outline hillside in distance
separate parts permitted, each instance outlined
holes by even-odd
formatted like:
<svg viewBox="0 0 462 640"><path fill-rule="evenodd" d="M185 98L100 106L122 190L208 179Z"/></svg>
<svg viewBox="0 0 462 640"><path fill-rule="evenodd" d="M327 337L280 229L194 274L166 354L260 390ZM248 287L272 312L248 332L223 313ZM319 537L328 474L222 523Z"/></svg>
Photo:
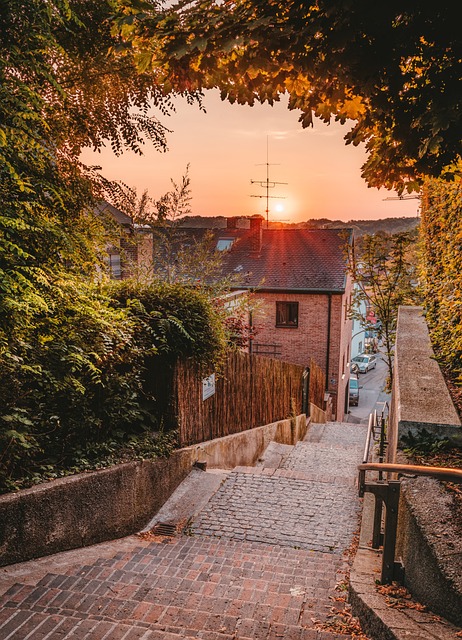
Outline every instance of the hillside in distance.
<svg viewBox="0 0 462 640"><path fill-rule="evenodd" d="M356 236L381 232L392 234L416 230L421 218L417 217L401 217L399 218L391 217L375 220L351 220L347 222L338 220L330 220L325 218L317 219L310 219L306 221L298 223L269 222L269 228L286 228L290 229L305 228L313 229L340 228L353 228ZM226 228L226 217L222 216L207 217L201 216L186 216L181 219L181 226L191 228ZM236 216L238 220L237 226L241 228L249 228L249 219L245 216L240 217Z"/></svg>

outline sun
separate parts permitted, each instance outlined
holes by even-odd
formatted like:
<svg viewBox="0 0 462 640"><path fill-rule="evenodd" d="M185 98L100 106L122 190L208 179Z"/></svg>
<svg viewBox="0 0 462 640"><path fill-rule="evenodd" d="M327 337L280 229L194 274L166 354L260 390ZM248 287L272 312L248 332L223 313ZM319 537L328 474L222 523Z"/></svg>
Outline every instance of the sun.
<svg viewBox="0 0 462 640"><path fill-rule="evenodd" d="M284 210L284 205L281 203L277 203L275 206L275 211L279 213L283 212Z"/></svg>

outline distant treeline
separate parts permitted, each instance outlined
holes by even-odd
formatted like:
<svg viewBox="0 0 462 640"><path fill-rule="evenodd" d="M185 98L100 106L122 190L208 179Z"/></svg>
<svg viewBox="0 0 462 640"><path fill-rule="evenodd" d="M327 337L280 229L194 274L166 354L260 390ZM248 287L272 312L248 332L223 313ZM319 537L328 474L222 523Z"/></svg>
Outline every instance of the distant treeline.
<svg viewBox="0 0 462 640"><path fill-rule="evenodd" d="M269 228L285 228L289 229L308 228L314 229L325 228L353 228L357 236L382 232L392 234L411 231L417 228L420 218L418 217L403 217L397 218L392 217L376 220L351 220L347 222L338 220L330 220L325 218L313 219L298 223L269 222ZM206 216L186 216L181 220L182 226L189 228L226 228L226 217L222 216L204 217ZM238 219L238 228L249 228L249 219L244 216Z"/></svg>

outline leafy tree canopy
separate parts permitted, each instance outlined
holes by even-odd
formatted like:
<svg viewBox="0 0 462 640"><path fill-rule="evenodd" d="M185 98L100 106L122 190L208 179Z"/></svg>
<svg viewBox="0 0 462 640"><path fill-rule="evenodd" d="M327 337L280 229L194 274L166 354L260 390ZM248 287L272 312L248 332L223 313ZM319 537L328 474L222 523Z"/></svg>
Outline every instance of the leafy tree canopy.
<svg viewBox="0 0 462 640"><path fill-rule="evenodd" d="M163 88L184 91L218 87L224 100L252 105L256 101L273 103L286 93L290 96L289 109L301 109L300 119L304 127L312 125L314 115L327 122L354 120L355 124L345 137L348 144L365 143L369 155L362 174L370 186L393 188L400 192L418 190L422 175L451 176L451 164L459 158L462 127L460 93L461 59L459 26L453 15L454 4L446 0L436 4L394 1L377 5L365 0L319 0L312 2L289 0L182 0L160 12L154 3L140 0L119 0L120 12L114 28L132 48L140 71L150 71Z"/></svg>
<svg viewBox="0 0 462 640"><path fill-rule="evenodd" d="M131 54L120 57L111 54L121 42L110 32L110 18L115 8L113 0L94 2L90 0L3 0L0 9L0 196L2 203L0 222L0 314L46 309L48 292L58 284L60 276L73 267L80 274L95 264L95 233L101 221L89 220L88 212L104 184L96 173L79 162L79 155L83 147L90 146L96 150L108 142L117 154L127 147L138 153L147 137L161 150L166 147L165 128L148 113L153 104L166 113L171 107L170 99L156 86L153 77L138 73Z"/></svg>

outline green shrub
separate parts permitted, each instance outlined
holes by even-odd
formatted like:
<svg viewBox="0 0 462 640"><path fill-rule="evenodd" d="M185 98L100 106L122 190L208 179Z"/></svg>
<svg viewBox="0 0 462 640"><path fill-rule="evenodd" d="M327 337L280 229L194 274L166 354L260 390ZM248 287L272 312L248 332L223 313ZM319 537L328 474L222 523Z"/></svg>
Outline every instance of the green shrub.
<svg viewBox="0 0 462 640"><path fill-rule="evenodd" d="M128 310L130 316L137 324L138 335L143 337L143 341L152 341L150 346L156 354L160 355L164 364L173 362L178 358L191 358L205 367L218 365L224 356L228 343L228 337L223 314L203 289L176 283L157 282L147 285L129 281L112 284L110 291L110 296L118 308Z"/></svg>
<svg viewBox="0 0 462 640"><path fill-rule="evenodd" d="M143 352L134 339L136 326L125 310L112 308L96 289L73 279L61 284L58 294L46 310L31 317L28 323L17 324L14 331L0 333L0 386L3 400L0 419L0 487L3 491L14 488L16 479L35 474L48 465L66 466L77 447L87 442L103 442L111 438L121 440L153 421L143 407L145 400L142 384Z"/></svg>
<svg viewBox="0 0 462 640"><path fill-rule="evenodd" d="M125 458L156 455L171 448L175 437L166 433L160 441L158 434L162 430L163 418L160 407L146 381L146 368L155 366L164 371L179 358L192 358L204 366L217 365L225 353L227 336L222 316L205 292L181 285L157 284L144 286L131 282L114 283L103 288L69 277L49 297L47 306L0 330L0 385L3 403L0 412L0 492L11 491L46 479L89 468L97 468Z"/></svg>
<svg viewBox="0 0 462 640"><path fill-rule="evenodd" d="M425 296L426 318L429 324L432 342L439 361L457 386L462 386L462 203L462 185L460 180L449 183L439 180L429 180L425 184L422 201L421 243L422 247L421 275Z"/></svg>

